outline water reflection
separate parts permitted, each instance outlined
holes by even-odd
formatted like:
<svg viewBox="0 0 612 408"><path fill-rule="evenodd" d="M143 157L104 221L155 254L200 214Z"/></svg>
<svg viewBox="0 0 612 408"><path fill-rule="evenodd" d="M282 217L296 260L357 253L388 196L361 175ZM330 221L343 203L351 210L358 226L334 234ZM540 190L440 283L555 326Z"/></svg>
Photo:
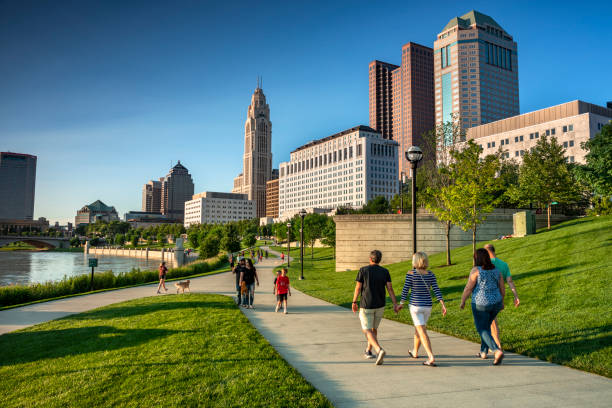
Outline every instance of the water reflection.
<svg viewBox="0 0 612 408"><path fill-rule="evenodd" d="M81 253L46 252L30 252L14 251L12 252L0 252L0 286L15 284L24 285L30 283L61 280L64 276L69 277L92 272L88 265L88 257ZM97 271L111 270L116 273L129 271L133 268L148 269L157 269L160 260L151 260L122 257L102 256L97 254L98 262Z"/></svg>

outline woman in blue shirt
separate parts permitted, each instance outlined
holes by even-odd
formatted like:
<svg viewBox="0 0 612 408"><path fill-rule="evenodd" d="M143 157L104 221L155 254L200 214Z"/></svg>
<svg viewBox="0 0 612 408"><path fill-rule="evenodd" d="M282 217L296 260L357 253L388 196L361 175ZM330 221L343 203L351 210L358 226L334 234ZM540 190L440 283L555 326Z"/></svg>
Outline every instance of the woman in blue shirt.
<svg viewBox="0 0 612 408"><path fill-rule="evenodd" d="M472 298L471 303L474 321L477 330L481 338L481 347L479 356L484 359L489 350L493 351L495 356L494 365L500 365L505 354L499 348L493 339L491 332L491 324L498 314L503 308L503 300L505 293L505 286L503 282L501 274L492 263L489 254L485 249L481 248L476 250L474 255L475 265L472 269L467 283L462 296L460 308L463 309L467 299L471 294Z"/></svg>
<svg viewBox="0 0 612 408"><path fill-rule="evenodd" d="M435 367L435 358L432 351L430 341L426 329L427 322L431 313L432 305L432 300L430 289L433 289L435 296L441 302L443 317L446 313L446 310L442 294L438 286L435 275L427 269L429 265L427 255L423 252L416 252L413 256L413 269L407 273L401 297L400 310L410 293L409 308L415 329L414 338L414 349L407 351L412 358L417 358L421 342L422 342L429 358L423 365Z"/></svg>

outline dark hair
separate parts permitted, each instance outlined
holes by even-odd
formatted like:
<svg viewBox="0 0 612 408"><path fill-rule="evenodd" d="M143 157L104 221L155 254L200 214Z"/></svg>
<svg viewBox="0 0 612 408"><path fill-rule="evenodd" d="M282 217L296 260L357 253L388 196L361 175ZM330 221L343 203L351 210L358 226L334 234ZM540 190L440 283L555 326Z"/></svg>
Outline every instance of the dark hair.
<svg viewBox="0 0 612 408"><path fill-rule="evenodd" d="M249 258L247 258L246 261L249 267L253 269L254 271L255 269L253 265L252 260Z"/></svg>
<svg viewBox="0 0 612 408"><path fill-rule="evenodd" d="M483 248L478 248L480 249L477 249L474 255L475 266L479 266L486 270L490 270L495 268L491 261L490 256L487 250Z"/></svg>
<svg viewBox="0 0 612 408"><path fill-rule="evenodd" d="M372 250L370 253L370 258L373 262L377 264L380 263L380 262L382 258L382 253L378 250Z"/></svg>

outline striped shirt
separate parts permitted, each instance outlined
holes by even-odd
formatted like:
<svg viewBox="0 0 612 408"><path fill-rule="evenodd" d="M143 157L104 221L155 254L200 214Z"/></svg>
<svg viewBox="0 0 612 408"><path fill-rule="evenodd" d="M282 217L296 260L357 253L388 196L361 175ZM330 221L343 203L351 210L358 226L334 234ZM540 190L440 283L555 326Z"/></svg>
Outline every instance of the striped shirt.
<svg viewBox="0 0 612 408"><path fill-rule="evenodd" d="M430 292L430 288L433 289L435 295L438 300L443 300L442 294L438 286L435 275L431 271L427 271L426 275L419 274L415 269L407 273L404 286L402 291L401 298L402 303L405 302L408 296L408 292L410 292L410 299L409 304L414 306L427 307L432 307L432 298Z"/></svg>

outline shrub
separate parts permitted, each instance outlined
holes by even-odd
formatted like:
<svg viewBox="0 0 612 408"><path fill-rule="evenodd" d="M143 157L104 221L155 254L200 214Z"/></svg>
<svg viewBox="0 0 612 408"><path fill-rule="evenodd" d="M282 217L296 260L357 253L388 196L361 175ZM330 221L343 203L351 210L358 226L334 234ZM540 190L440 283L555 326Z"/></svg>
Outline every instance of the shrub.
<svg viewBox="0 0 612 408"><path fill-rule="evenodd" d="M84 274L68 278L64 277L61 281L40 283L28 285L20 285L0 287L0 307L8 306L88 292L90 288L91 274ZM131 271L115 274L111 271L98 272L94 274L94 290L117 288L132 285L154 282L158 280L158 270L148 270L132 269ZM170 269L167 274L168 279L178 278L205 273L219 269L229 264L227 256L222 256L211 263L200 261L181 267Z"/></svg>

